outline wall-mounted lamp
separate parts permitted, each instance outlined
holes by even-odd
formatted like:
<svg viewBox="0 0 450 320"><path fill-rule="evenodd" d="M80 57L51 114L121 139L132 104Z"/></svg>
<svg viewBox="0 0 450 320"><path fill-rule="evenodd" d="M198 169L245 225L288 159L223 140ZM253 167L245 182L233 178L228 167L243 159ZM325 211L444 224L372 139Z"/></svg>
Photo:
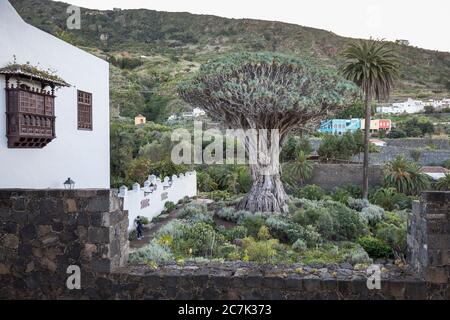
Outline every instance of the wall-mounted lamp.
<svg viewBox="0 0 450 320"><path fill-rule="evenodd" d="M75 182L70 178L69 178L64 182L64 186L66 190L73 190L75 186Z"/></svg>

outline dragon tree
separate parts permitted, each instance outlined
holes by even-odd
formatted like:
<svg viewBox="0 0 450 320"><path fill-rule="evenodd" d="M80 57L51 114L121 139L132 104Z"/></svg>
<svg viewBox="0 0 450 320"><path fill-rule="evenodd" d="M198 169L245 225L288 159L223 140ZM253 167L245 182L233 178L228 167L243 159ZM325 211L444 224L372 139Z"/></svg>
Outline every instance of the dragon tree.
<svg viewBox="0 0 450 320"><path fill-rule="evenodd" d="M245 144L247 154L258 152L258 162L249 164L253 180L252 188L239 204L237 208L257 212L286 212L288 198L281 181L278 153L260 151L259 141L265 141L269 144L267 151L275 143L281 146L287 135L295 129L309 130L315 128L322 119L343 108L359 98L358 89L354 84L339 76L336 71L318 66L312 62L281 54L269 53L238 53L226 55L202 65L198 73L179 87L179 94L185 101L193 106L202 108L213 120L221 122L226 128L247 130L252 129L258 133L258 140L246 139ZM273 138L273 128L277 133L277 142Z"/></svg>

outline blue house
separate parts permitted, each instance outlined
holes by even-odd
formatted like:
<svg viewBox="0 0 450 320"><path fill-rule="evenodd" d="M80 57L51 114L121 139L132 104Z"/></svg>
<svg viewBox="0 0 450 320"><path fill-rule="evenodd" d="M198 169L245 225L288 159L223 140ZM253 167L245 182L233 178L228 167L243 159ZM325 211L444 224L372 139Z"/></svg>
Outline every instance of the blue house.
<svg viewBox="0 0 450 320"><path fill-rule="evenodd" d="M334 134L341 135L347 132L354 132L361 128L361 120L357 118L352 119L334 119L326 120L322 121L320 127L318 131L324 133Z"/></svg>

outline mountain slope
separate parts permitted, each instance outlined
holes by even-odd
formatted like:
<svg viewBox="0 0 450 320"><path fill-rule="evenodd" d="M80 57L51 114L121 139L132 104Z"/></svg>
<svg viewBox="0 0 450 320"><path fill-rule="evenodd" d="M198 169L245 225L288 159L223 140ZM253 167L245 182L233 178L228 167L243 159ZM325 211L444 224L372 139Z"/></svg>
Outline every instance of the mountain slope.
<svg viewBox="0 0 450 320"><path fill-rule="evenodd" d="M67 30L66 24L68 4L46 0L11 0L12 4L26 21L39 28L87 50L111 62L111 91L112 109L116 114L119 108L122 115L131 116L138 112L142 112L152 119L161 120L170 112L184 109L184 105L175 95L175 84L187 74L196 70L200 64L217 54L242 50L259 51L263 50L283 52L301 56L312 56L327 65L336 66L340 63L339 51L351 40L326 31L285 23L245 19L241 20L229 19L213 16L162 12L141 9L135 10L105 11L82 9L81 30ZM401 79L397 84L393 98L404 98L408 96L423 98L443 96L448 93L450 69L450 53L433 51L393 44L397 53L402 59Z"/></svg>

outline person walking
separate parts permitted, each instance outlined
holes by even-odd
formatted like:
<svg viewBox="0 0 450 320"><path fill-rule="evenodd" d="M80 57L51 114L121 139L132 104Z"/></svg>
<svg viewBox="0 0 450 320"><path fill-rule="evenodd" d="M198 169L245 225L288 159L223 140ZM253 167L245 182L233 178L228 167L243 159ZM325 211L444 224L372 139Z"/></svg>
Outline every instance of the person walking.
<svg viewBox="0 0 450 320"><path fill-rule="evenodd" d="M141 221L141 217L139 216L135 219L135 223L137 234L137 238L138 240L142 240L144 238L143 233L143 225Z"/></svg>

